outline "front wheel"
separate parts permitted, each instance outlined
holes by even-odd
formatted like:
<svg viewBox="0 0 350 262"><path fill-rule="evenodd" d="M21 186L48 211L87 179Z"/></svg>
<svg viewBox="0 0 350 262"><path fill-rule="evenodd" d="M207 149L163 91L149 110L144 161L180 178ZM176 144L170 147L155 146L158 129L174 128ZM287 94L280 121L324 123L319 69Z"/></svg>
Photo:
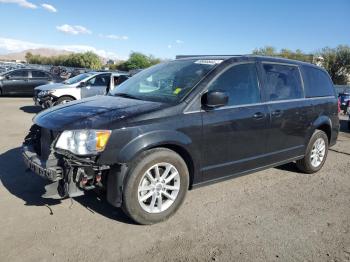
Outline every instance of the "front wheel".
<svg viewBox="0 0 350 262"><path fill-rule="evenodd" d="M171 150L162 148L148 150L137 157L130 166L130 170L127 176L123 193L123 209L127 215L140 224L153 224L165 220L175 213L183 202L189 186L189 176L188 169L185 162L178 154Z"/></svg>
<svg viewBox="0 0 350 262"><path fill-rule="evenodd" d="M302 172L309 173L309 174L314 173L320 170L324 164L326 160L328 152L328 138L325 132L324 132L320 130L316 130L312 136L307 147L306 153L303 159L299 160L296 162L297 166Z"/></svg>

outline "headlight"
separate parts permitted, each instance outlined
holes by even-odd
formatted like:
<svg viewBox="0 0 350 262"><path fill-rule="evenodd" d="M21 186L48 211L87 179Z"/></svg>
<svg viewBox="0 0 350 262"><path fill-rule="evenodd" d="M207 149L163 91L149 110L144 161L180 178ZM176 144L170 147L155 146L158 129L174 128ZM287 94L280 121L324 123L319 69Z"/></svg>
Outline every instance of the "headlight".
<svg viewBox="0 0 350 262"><path fill-rule="evenodd" d="M67 150L77 155L89 155L96 154L103 151L109 139L111 132L110 130L74 130L72 131L64 131L60 136L56 144L56 148Z"/></svg>
<svg viewBox="0 0 350 262"><path fill-rule="evenodd" d="M42 96L40 97L46 96L55 92L57 90L42 90L44 91L40 91L38 94L38 96Z"/></svg>

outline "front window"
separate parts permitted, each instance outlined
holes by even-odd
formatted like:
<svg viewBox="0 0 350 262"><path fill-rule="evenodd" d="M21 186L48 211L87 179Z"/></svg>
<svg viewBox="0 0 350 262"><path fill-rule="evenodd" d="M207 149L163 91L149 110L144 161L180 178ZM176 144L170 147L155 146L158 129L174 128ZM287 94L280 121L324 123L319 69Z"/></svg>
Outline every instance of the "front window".
<svg viewBox="0 0 350 262"><path fill-rule="evenodd" d="M205 60L192 59L188 60L176 60L156 65L140 72L126 81L119 85L116 89L111 92L111 95L118 96L123 96L143 100L153 101L157 102L174 103L178 102L191 91L191 90L204 76L218 64L222 60Z"/></svg>
<svg viewBox="0 0 350 262"><path fill-rule="evenodd" d="M24 70L17 70L15 71L14 71L10 73L9 72L9 76L15 78L15 77L24 78L28 77L28 71Z"/></svg>
<svg viewBox="0 0 350 262"><path fill-rule="evenodd" d="M224 91L228 96L229 100L227 106L233 106L258 103L260 102L260 92L258 82L258 78L256 68L254 63L248 63L246 64L235 65L229 68L216 78L210 85L208 89L210 91Z"/></svg>
<svg viewBox="0 0 350 262"><path fill-rule="evenodd" d="M68 79L63 82L63 83L68 85L75 84L87 78L92 76L94 74L90 73L82 73L84 74L80 74L74 77Z"/></svg>

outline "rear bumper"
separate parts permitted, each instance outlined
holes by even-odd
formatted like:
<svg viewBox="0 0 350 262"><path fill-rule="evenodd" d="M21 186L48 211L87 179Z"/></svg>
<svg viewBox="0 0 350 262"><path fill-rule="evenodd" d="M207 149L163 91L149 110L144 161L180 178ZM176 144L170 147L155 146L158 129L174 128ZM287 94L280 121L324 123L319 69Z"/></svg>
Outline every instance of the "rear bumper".
<svg viewBox="0 0 350 262"><path fill-rule="evenodd" d="M62 167L57 166L53 166L47 167L47 162L42 160L34 151L33 147L29 145L23 145L22 148L22 154L23 160L27 167L29 169L38 175L51 181L57 181L63 178L64 174L64 171Z"/></svg>

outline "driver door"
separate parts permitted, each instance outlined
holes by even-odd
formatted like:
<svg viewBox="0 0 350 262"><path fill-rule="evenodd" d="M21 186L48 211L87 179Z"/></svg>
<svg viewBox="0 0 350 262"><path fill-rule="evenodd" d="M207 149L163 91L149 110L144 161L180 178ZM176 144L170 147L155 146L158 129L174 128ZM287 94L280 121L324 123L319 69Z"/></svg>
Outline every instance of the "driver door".
<svg viewBox="0 0 350 262"><path fill-rule="evenodd" d="M224 91L228 96L229 100L226 106L206 110L202 112L203 124L202 165L202 170L203 180L214 180L225 176L242 174L242 172L254 169L266 165L266 160L264 157L266 153L267 129L269 125L269 118L267 106L261 102L261 97L256 66L254 62L235 64L231 65L209 84L208 91Z"/></svg>
<svg viewBox="0 0 350 262"><path fill-rule="evenodd" d="M101 74L96 76L89 79L83 87L81 87L81 98L85 98L98 95L104 95L106 94L110 84L110 74Z"/></svg>

